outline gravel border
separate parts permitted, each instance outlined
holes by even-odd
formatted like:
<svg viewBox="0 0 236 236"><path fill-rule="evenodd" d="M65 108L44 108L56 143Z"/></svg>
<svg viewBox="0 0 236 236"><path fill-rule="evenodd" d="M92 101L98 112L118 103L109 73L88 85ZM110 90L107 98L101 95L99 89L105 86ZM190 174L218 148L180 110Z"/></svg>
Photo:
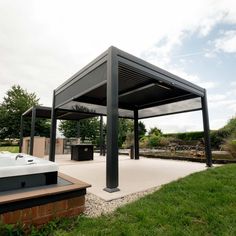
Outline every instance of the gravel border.
<svg viewBox="0 0 236 236"><path fill-rule="evenodd" d="M86 194L85 206L86 208L84 215L90 217L98 217L98 216L110 213L117 209L119 207L137 200L142 197L143 197L148 194L150 194L160 189L161 185L157 187L151 188L147 190L131 194L118 199L115 199L110 201L106 201L93 194L89 193Z"/></svg>

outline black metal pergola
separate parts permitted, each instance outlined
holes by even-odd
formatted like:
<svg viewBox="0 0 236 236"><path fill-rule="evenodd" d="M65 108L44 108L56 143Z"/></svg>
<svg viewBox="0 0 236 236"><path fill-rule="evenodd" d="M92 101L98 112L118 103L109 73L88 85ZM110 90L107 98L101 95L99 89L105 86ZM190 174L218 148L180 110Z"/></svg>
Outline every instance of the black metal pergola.
<svg viewBox="0 0 236 236"><path fill-rule="evenodd" d="M139 119L147 118L193 111L202 110L205 144L206 164L210 167L212 163L211 151L209 133L209 123L206 90L177 76L155 66L141 59L127 53L112 46L111 47L85 67L56 89L53 94L52 117L50 151L50 160L55 161L55 155L56 120L60 109L71 111L81 111L90 114L107 115L107 150L106 173L106 187L104 190L110 192L118 191L118 117L130 118L134 120L134 147L135 159L139 159L138 122Z"/></svg>
<svg viewBox="0 0 236 236"><path fill-rule="evenodd" d="M35 128L35 123L37 118L47 119L51 119L51 113L52 108L51 107L39 106L34 106L25 111L21 116L20 137L20 152L22 151L23 139L24 123L24 119L27 118L31 118L30 146L29 155L33 155L34 144ZM56 119L63 120L75 120L79 122L81 120L94 117L98 115L75 111L70 111L62 109L58 109L60 110L57 110L57 114ZM100 116L100 154L104 153L103 152L103 146L102 148L103 140L103 118L104 117ZM79 127L78 129L78 138L79 136Z"/></svg>

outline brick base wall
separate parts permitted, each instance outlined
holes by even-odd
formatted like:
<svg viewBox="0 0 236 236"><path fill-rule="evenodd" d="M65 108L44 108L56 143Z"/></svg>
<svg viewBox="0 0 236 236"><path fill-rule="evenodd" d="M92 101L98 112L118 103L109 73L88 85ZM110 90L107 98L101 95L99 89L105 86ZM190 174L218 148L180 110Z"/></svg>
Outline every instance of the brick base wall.
<svg viewBox="0 0 236 236"><path fill-rule="evenodd" d="M85 196L79 196L81 197L76 197L68 199L42 205L33 207L0 214L0 221L6 224L15 224L19 222L25 225L26 226L32 225L39 226L48 222L54 219L62 217L70 217L78 215L82 213L85 209Z"/></svg>

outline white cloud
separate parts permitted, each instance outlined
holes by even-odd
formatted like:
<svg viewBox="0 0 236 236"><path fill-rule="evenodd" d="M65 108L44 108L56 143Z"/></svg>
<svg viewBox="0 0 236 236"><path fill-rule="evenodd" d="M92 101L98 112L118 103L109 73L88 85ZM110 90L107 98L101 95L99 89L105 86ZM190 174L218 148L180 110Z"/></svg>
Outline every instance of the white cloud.
<svg viewBox="0 0 236 236"><path fill-rule="evenodd" d="M226 53L236 53L236 30L231 30L223 33L223 35L214 41L214 46L216 51L218 52L222 51Z"/></svg>
<svg viewBox="0 0 236 236"><path fill-rule="evenodd" d="M181 57L192 56L200 54L205 54L206 57L215 57L214 52L206 50L206 52L195 52L184 55L174 55L173 53L176 47L181 46L184 39L187 38L196 33L201 37L207 36L217 24L221 23L236 24L236 5L234 0L228 0L224 1L188 1L188 3L185 7L189 12L184 11L182 16L180 9L178 12L178 16L173 15L173 19L177 20L174 23L175 27L166 33L163 37L158 39L163 43L159 44L154 44L147 48L143 54L142 54L144 58L150 61L154 64L157 64L165 68L170 62L171 58ZM180 25L177 23L181 23Z"/></svg>
<svg viewBox="0 0 236 236"><path fill-rule="evenodd" d="M16 1L0 0L0 50L1 54L0 69L0 102L7 89L14 84L18 84L32 92L36 92L44 105L51 105L52 91L72 75L111 45L116 46L130 53L143 58L158 66L168 69L182 77L205 88L213 88L218 85L213 81L209 81L196 75L191 75L179 67L178 71L175 66L170 64L170 57L175 55L175 49L182 45L183 40L197 32L201 38L210 33L216 24L222 21L231 24L236 22L236 10L234 1L208 1L204 0L194 1L185 0L175 1L168 0L164 1L153 0L143 1L113 1L103 0L99 1L55 0L46 1L30 0ZM223 50L230 50L225 45ZM189 125L194 128L194 121ZM184 126L186 130L190 129Z"/></svg>
<svg viewBox="0 0 236 236"><path fill-rule="evenodd" d="M228 97L226 95L220 94L212 94L208 96L208 101L213 103L221 101L226 99Z"/></svg>
<svg viewBox="0 0 236 236"><path fill-rule="evenodd" d="M231 86L236 87L236 81L232 81L230 84Z"/></svg>
<svg viewBox="0 0 236 236"><path fill-rule="evenodd" d="M156 126L162 130L162 132L167 133L183 132L187 132L195 130L203 130L203 124L201 112L197 111L197 112L186 113L173 115L168 115L168 119L165 117L159 117L147 119L142 120L145 122L147 130Z"/></svg>
<svg viewBox="0 0 236 236"><path fill-rule="evenodd" d="M227 122L228 120L228 118L216 118L218 119L214 119L212 120L210 126L211 124L211 130L216 130L223 127Z"/></svg>
<svg viewBox="0 0 236 236"><path fill-rule="evenodd" d="M218 86L218 83L213 81L208 81L201 79L198 75L194 74L190 74L183 70L185 69L178 67L178 68L170 66L166 68L168 69L167 70L176 75L177 75L182 78L197 85L206 89L210 89L214 88Z"/></svg>

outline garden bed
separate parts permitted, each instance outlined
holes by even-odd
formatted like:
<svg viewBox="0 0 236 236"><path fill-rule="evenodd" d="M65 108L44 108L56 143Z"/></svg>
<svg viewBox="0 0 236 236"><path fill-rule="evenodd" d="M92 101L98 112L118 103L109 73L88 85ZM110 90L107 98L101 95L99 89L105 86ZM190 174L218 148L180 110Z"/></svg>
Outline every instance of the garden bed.
<svg viewBox="0 0 236 236"><path fill-rule="evenodd" d="M141 156L149 158L158 158L162 159L179 160L196 162L205 163L206 161L205 156L204 158L203 152L187 151L180 151L172 152L164 150L154 149L141 149L140 152L140 156ZM236 163L236 159L231 156L228 152L222 151L213 151L212 154L212 160L213 164L219 164ZM119 152L120 154L127 155L129 154L129 149L120 149Z"/></svg>

